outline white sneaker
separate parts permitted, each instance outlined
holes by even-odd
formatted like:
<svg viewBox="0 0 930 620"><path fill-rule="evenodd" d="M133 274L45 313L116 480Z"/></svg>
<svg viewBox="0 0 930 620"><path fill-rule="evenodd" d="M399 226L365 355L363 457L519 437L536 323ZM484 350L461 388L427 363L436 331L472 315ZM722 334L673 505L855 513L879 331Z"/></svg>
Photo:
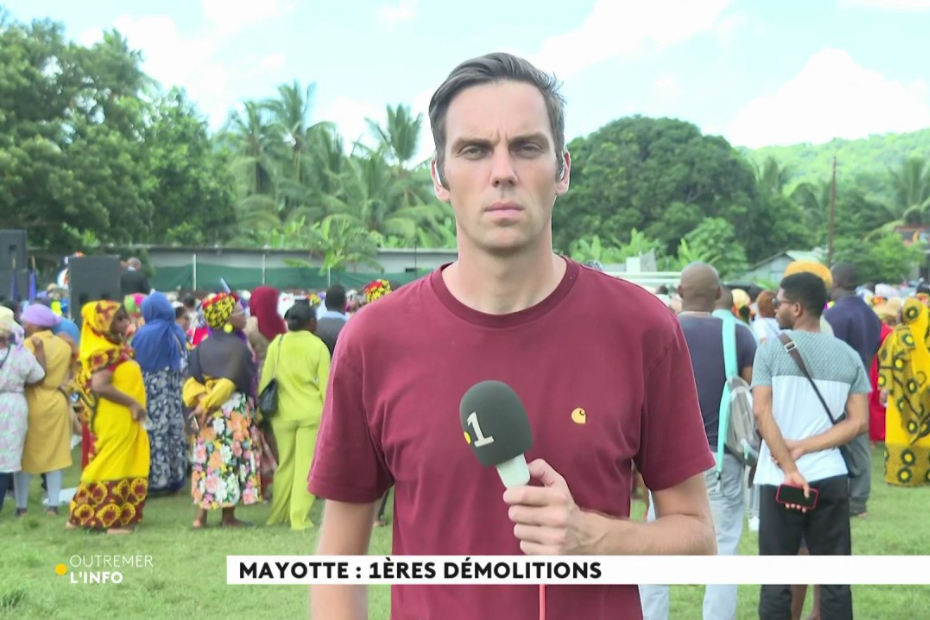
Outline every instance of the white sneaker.
<svg viewBox="0 0 930 620"><path fill-rule="evenodd" d="M759 532L760 526L760 521L759 517L755 516L749 519L748 524L750 531L755 532Z"/></svg>

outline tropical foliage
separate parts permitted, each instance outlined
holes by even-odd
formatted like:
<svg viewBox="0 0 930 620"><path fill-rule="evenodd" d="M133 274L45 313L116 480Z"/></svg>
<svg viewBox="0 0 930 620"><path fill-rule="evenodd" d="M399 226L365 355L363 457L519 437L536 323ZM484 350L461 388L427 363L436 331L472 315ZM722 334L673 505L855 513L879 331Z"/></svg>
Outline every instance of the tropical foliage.
<svg viewBox="0 0 930 620"><path fill-rule="evenodd" d="M88 47L66 40L62 26L47 20L21 24L0 13L0 228L28 228L31 245L59 254L106 244L232 245L306 250L328 269L372 262L378 247L454 248L457 230L451 208L435 199L427 161L418 161L426 120L405 104L387 105L382 119L367 119L368 139L347 144L335 126L314 115L315 84L282 83L270 98L239 103L216 133L181 89L164 89L142 71L141 57L116 30ZM711 261L728 276L781 251L827 248L832 192L830 173L834 154L839 156L834 225L836 257L855 260L873 280L906 278L924 254L904 244L898 228L930 224L930 131L827 144L737 151L722 137L703 134L696 126L682 120L636 116L616 119L591 134L572 139L571 191L556 204L553 219L555 249L579 259L613 264L651 253L659 269L676 269L693 260Z"/></svg>

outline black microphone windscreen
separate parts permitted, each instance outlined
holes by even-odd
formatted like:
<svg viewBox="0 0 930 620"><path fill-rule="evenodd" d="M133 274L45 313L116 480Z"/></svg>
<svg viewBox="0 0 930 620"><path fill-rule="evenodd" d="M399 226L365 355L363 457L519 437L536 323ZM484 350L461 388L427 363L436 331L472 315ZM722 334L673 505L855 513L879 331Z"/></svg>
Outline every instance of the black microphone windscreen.
<svg viewBox="0 0 930 620"><path fill-rule="evenodd" d="M499 381L485 381L475 385L466 392L462 399L460 407L460 417L466 440L483 466L498 465L527 452L532 446L532 435L525 407L516 392L508 385Z"/></svg>

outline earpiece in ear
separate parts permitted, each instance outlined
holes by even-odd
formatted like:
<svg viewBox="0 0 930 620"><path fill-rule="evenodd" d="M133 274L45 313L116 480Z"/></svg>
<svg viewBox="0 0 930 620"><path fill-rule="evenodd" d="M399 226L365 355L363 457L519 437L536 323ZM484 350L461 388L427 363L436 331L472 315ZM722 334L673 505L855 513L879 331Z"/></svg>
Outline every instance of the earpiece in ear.
<svg viewBox="0 0 930 620"><path fill-rule="evenodd" d="M437 161L433 159L432 165L435 176L439 184L444 188L446 188L445 182L442 178L439 170Z"/></svg>

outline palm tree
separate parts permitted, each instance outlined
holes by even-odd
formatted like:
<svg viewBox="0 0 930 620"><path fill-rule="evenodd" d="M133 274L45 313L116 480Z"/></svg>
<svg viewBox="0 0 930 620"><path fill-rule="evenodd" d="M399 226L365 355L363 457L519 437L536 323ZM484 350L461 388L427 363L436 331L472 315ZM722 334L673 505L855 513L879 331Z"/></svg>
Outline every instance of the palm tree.
<svg viewBox="0 0 930 620"><path fill-rule="evenodd" d="M366 119L369 129L381 145L385 147L388 156L400 169L407 169L410 163L416 155L423 123L423 115L419 114L414 118L409 106L399 104L394 107L387 105L386 110L387 121L385 128L371 119Z"/></svg>
<svg viewBox="0 0 930 620"><path fill-rule="evenodd" d="M903 220L909 223L922 223L927 221L927 213L930 208L930 162L918 157L911 157L902 165L901 169L897 171L889 169L889 174L892 187L894 203L890 205L895 213L900 213Z"/></svg>
<svg viewBox="0 0 930 620"><path fill-rule="evenodd" d="M883 200L877 201L886 221L883 225L869 233L867 239L893 232L896 228L930 223L930 163L919 157L912 157L903 163L899 171L889 168L888 173L891 190L891 200Z"/></svg>
<svg viewBox="0 0 930 620"><path fill-rule="evenodd" d="M285 177L300 183L305 177L304 163L311 147L313 133L318 127L331 126L327 121L311 125L309 121L313 98L315 91L315 84L311 84L304 90L296 80L293 84L278 86L278 98L266 100L262 105L271 115L271 129L275 134L275 147L283 148L282 155L287 152L287 161Z"/></svg>
<svg viewBox="0 0 930 620"><path fill-rule="evenodd" d="M423 122L423 114L413 117L410 106L399 104L395 106L386 105L386 125L382 126L371 119L366 119L369 129L377 141L378 145L394 168L395 173L401 185L404 203L410 206L420 203L428 203L433 199L428 167L425 162L413 167L411 165L418 151ZM416 171L427 171L424 182L424 175L417 175Z"/></svg>
<svg viewBox="0 0 930 620"><path fill-rule="evenodd" d="M348 215L356 219L364 229L386 237L393 236L408 241L413 240L420 225L432 221L440 222L447 213L436 202L408 204L403 200L403 187L396 177L392 166L388 163L382 148L375 149L359 146L356 154L348 158L346 171L340 178L342 184L339 193L325 197L330 212Z"/></svg>
<svg viewBox="0 0 930 620"><path fill-rule="evenodd" d="M810 230L823 231L827 224L828 220L831 195L831 183L822 181L820 182L804 182L800 184L792 191L790 198L803 208L807 226Z"/></svg>
<svg viewBox="0 0 930 620"><path fill-rule="evenodd" d="M782 195L789 179L789 171L787 167L782 167L773 157L767 157L762 166L757 168L757 180L761 189L768 192L773 195Z"/></svg>
<svg viewBox="0 0 930 620"><path fill-rule="evenodd" d="M232 165L237 177L244 181L246 194L274 195L274 187L273 171L275 164L272 141L272 132L271 125L266 118L260 105L255 102L245 102L242 111L234 112L228 121L224 138L237 156Z"/></svg>

